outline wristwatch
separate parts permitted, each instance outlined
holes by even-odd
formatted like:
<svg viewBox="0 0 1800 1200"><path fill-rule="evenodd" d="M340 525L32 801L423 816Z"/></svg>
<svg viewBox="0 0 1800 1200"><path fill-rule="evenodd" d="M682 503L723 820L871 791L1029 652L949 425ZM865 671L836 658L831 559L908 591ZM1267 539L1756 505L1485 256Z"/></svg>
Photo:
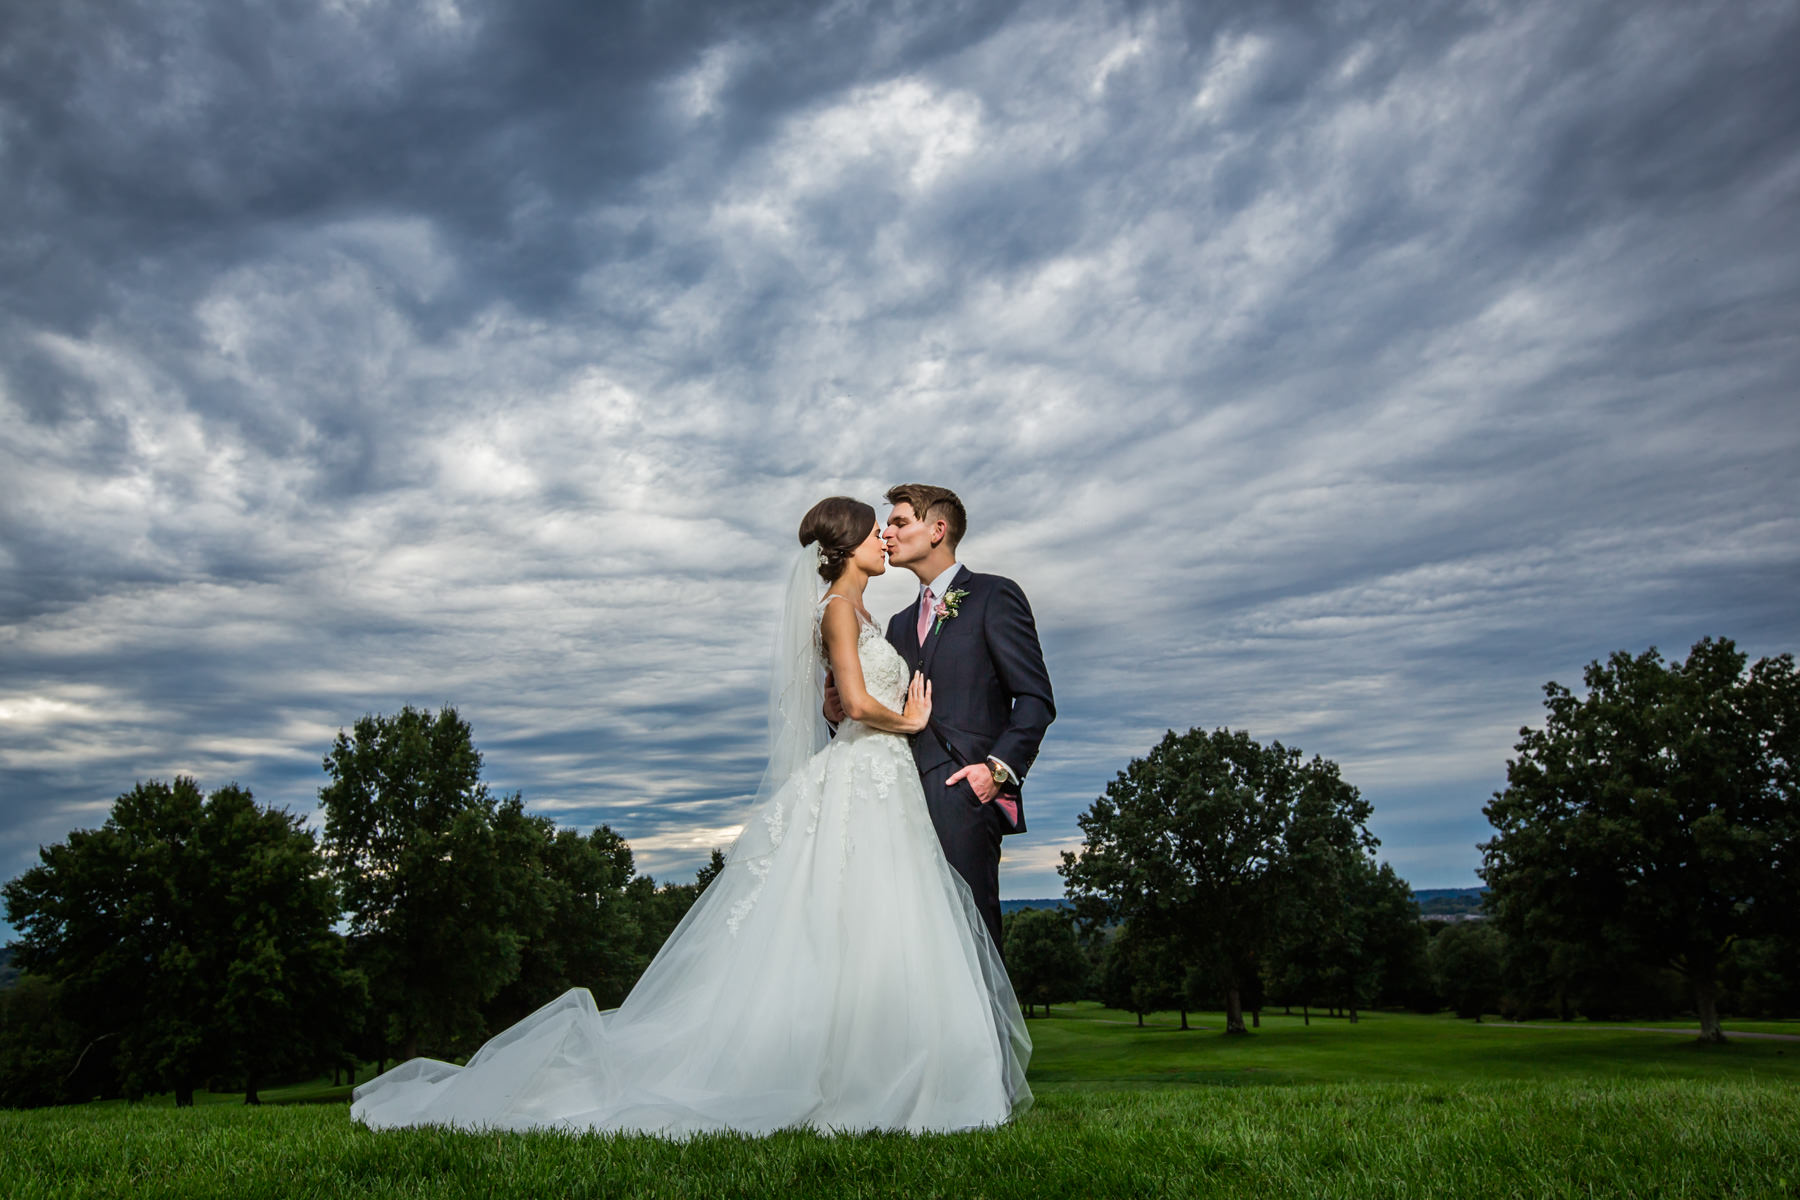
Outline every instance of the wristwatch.
<svg viewBox="0 0 1800 1200"><path fill-rule="evenodd" d="M998 759L990 756L985 760L990 769L995 786L1002 788L1012 783L1016 782L1016 778L1008 767Z"/></svg>

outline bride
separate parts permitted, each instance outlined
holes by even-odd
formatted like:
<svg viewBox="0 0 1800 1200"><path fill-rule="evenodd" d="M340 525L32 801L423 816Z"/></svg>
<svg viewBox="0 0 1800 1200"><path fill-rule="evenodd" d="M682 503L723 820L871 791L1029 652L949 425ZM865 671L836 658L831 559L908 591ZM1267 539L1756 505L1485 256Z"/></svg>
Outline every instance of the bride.
<svg viewBox="0 0 1800 1200"><path fill-rule="evenodd" d="M867 580L886 571L884 546L872 506L834 496L813 506L799 528L801 552L790 573L770 696L770 760L753 809L728 859L619 1008L601 1013L586 988L573 989L487 1042L463 1067L422 1057L402 1064L355 1089L352 1116L372 1128L424 1125L624 1131L680 1136L724 1129L760 1135L793 1126L821 1130L951 1130L997 1124L1031 1103L1024 1074L1031 1047L1014 993L966 884L943 859L906 736L924 728L932 706L929 685L914 678L862 605ZM848 716L832 740L821 717L822 675L829 665Z"/></svg>

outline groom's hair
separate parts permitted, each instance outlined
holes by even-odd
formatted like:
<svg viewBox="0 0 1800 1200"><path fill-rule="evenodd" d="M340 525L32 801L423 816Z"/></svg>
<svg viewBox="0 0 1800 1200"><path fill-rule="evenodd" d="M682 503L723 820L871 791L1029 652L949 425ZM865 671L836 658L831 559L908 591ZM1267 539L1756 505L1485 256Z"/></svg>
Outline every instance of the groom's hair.
<svg viewBox="0 0 1800 1200"><path fill-rule="evenodd" d="M955 550L967 529L966 511L960 499L949 489L927 484L912 483L893 486L884 495L890 506L905 502L910 505L917 519L928 523L941 518L947 523L946 540L951 550Z"/></svg>

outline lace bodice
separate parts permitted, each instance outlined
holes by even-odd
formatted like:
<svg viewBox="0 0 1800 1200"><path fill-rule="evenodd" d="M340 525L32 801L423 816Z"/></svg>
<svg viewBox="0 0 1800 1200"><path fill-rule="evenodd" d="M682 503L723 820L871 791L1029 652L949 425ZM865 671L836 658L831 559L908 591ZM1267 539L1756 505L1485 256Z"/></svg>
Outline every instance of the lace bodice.
<svg viewBox="0 0 1800 1200"><path fill-rule="evenodd" d="M859 612L857 616L859 625L858 649L865 687L870 696L896 712L902 711L905 705L908 676L906 664L899 654L887 641L879 625ZM820 621L828 604L832 602L830 596L820 605ZM822 658L825 654L821 638L820 651Z"/></svg>

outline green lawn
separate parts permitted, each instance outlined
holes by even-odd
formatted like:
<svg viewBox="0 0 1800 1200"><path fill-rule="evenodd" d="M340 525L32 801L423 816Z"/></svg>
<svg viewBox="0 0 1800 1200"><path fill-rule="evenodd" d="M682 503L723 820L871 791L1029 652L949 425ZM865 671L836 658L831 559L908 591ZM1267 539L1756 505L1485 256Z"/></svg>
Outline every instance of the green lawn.
<svg viewBox="0 0 1800 1200"><path fill-rule="evenodd" d="M642 1138L459 1134L425 1130L374 1135L350 1123L342 1104L205 1104L179 1111L163 1102L0 1114L0 1181L20 1200L57 1196L513 1196L964 1195L1033 1197L1066 1195L1369 1196L1800 1196L1800 1042L1749 1041L1709 1048L1683 1037L1594 1026L1513 1027L1378 1012L1359 1022L1267 1016L1255 1037L1229 1040L1210 1030L1137 1029L1130 1016L1082 1005L1033 1022L1035 1109L1005 1129L936 1137L781 1135L760 1141L717 1136L680 1144ZM317 1099L331 1090L319 1084L264 1093L268 1099ZM1217 1030L1218 1015L1190 1017Z"/></svg>
<svg viewBox="0 0 1800 1200"><path fill-rule="evenodd" d="M1031 1022L1035 1048L1031 1078L1035 1085L1116 1086L1171 1083L1257 1085L1388 1081L1425 1084L1486 1084L1498 1081L1602 1080L1632 1078L1733 1080L1753 1074L1800 1085L1800 1043L1747 1038L1717 1048L1674 1033L1645 1033L1585 1022L1513 1025L1493 1018L1480 1024L1443 1015L1366 1014L1356 1023L1314 1015L1309 1027L1298 1014L1264 1013L1262 1028L1246 1038L1223 1038L1223 1013L1189 1014L1190 1024L1206 1028L1179 1031L1175 1014L1157 1014L1139 1031L1132 1016L1087 1005L1055 1009L1056 1017ZM1755 1022L1726 1029L1800 1033L1800 1023Z"/></svg>

